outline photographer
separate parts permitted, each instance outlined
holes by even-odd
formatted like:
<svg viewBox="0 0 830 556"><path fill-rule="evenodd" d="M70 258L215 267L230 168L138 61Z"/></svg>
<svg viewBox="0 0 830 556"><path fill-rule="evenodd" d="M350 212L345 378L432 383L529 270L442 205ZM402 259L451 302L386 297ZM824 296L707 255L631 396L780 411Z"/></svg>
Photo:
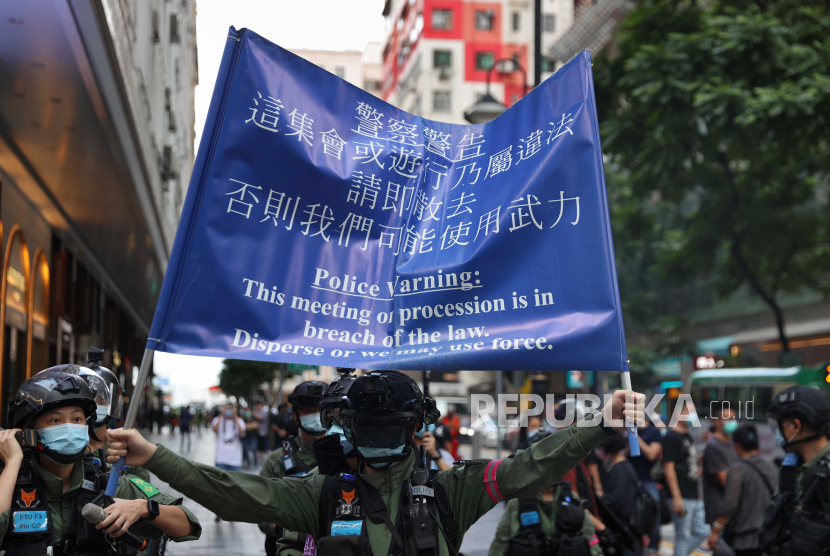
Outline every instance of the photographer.
<svg viewBox="0 0 830 556"><path fill-rule="evenodd" d="M582 423L566 429L504 459L459 462L448 471L430 473L418 450L413 449L412 436L424 423L435 423L440 416L433 400L424 397L416 383L407 375L394 371L374 371L357 378L342 402L340 413L347 439L363 457L356 474L341 474L331 490L324 487L326 477L314 473L280 479L270 479L243 473L227 472L185 460L161 446L153 446L135 430L110 430L109 460L114 461L125 455L127 463L144 465L178 490L226 518L250 522L271 522L314 537L319 556L371 554L380 555L429 552L444 556L457 553L463 535L470 526L499 502L507 499L534 496L548 487L610 435L610 429L602 423L622 424L624 416L639 424L643 419L643 395L618 390L601 412L589 414Z"/></svg>

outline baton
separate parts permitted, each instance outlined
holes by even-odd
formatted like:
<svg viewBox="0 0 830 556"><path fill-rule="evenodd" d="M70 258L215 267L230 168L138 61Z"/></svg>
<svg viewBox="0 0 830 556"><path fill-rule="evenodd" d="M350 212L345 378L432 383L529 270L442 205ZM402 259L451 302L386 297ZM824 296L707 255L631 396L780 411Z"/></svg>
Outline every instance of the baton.
<svg viewBox="0 0 830 556"><path fill-rule="evenodd" d="M631 456L639 456L640 452L637 429L636 425L631 423L629 419L626 416L625 423L629 443L630 453ZM625 370L621 371L621 384L623 389L630 391L632 390L630 375L628 368L628 361L626 361Z"/></svg>
<svg viewBox="0 0 830 556"><path fill-rule="evenodd" d="M144 386L148 377L154 354L154 350L147 348L144 353L139 373L128 408L123 429L128 429L133 428L136 420L138 411L143 395ZM105 492L107 496L114 497L121 473L125 464L125 457L121 457L112 467Z"/></svg>

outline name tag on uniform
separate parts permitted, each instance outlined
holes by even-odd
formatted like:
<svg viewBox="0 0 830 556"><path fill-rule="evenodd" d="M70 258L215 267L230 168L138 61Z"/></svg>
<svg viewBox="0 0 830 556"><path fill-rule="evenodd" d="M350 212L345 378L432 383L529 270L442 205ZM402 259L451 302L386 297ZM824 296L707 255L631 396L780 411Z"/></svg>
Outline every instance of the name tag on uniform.
<svg viewBox="0 0 830 556"><path fill-rule="evenodd" d="M520 515L521 526L527 526L539 524L540 520L538 512L535 511L522 513Z"/></svg>
<svg viewBox="0 0 830 556"><path fill-rule="evenodd" d="M331 531L331 536L345 536L360 535L362 530L362 521L349 521L341 520L332 522Z"/></svg>
<svg viewBox="0 0 830 556"><path fill-rule="evenodd" d="M434 497L434 489L426 486L420 485L413 485L411 488L413 496L421 496Z"/></svg>
<svg viewBox="0 0 830 556"><path fill-rule="evenodd" d="M94 483L92 481L84 479L81 486L83 488L94 492L96 491Z"/></svg>
<svg viewBox="0 0 830 556"><path fill-rule="evenodd" d="M46 511L18 511L13 513L13 532L18 533L38 532L47 530L48 520Z"/></svg>

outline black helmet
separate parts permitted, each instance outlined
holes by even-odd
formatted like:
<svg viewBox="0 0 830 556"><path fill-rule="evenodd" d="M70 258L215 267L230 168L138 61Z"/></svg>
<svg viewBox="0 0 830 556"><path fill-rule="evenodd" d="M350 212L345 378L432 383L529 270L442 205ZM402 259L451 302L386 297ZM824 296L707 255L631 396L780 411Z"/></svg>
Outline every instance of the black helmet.
<svg viewBox="0 0 830 556"><path fill-rule="evenodd" d="M803 423L814 429L817 429L830 422L830 405L825 393L816 388L804 386L795 386L787 389L774 396L767 413L770 418L780 423L783 418L798 418Z"/></svg>
<svg viewBox="0 0 830 556"><path fill-rule="evenodd" d="M311 408L318 408L324 392L327 386L326 384L320 381L307 381L298 385L288 397L288 400L294 409Z"/></svg>
<svg viewBox="0 0 830 556"><path fill-rule="evenodd" d="M319 404L321 411L321 423L324 428L328 429L332 419L335 418L335 413L341 406L342 398L346 396L357 378L351 374L356 369L350 368L337 368L337 372L341 375L329 384L324 393Z"/></svg>
<svg viewBox="0 0 830 556"><path fill-rule="evenodd" d="M85 380L81 378L77 372L65 372L76 365L60 365L43 371L23 382L13 398L9 403L8 420L11 428L34 428L35 420L46 411L70 405L81 407L84 412L87 424L91 425L94 421L96 414L95 394ZM77 460L84 452L69 455L56 453L39 443L35 449L39 452L44 453L57 462L67 464Z"/></svg>
<svg viewBox="0 0 830 556"><path fill-rule="evenodd" d="M90 348L88 352L87 363L87 367L99 375L107 385L110 392L110 398L108 414L109 420L113 419L117 420L121 418L123 409L123 390L117 376L109 369L99 364L103 359L104 350L99 348ZM103 424L96 424L100 427Z"/></svg>
<svg viewBox="0 0 830 556"><path fill-rule="evenodd" d="M397 448L404 444L405 448L401 455L378 457L363 457L367 463L384 463L404 460L408 455L408 447L413 433L425 423L428 425L436 422L440 415L433 400L425 397L415 381L406 374L396 371L374 371L357 378L347 394L342 400L340 414L344 424L344 430L348 438L356 448Z"/></svg>

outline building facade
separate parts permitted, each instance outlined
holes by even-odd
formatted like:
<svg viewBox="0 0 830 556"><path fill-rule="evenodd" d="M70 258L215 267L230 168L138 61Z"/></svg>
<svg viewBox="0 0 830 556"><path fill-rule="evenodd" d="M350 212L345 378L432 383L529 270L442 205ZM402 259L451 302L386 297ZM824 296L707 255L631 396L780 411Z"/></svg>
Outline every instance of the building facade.
<svg viewBox="0 0 830 556"><path fill-rule="evenodd" d="M463 111L471 106L485 93L488 70L499 60L514 60L525 71L499 71L513 68L513 64L498 64L492 74L491 95L509 107L516 103L533 85L534 66L535 0L497 0L489 2L457 0L387 0L382 13L386 19L387 37L383 52L384 79L380 95L390 103L408 112L438 121L464 124ZM572 23L574 15L574 0L540 0L542 4L542 50L545 54ZM543 80L553 71L552 63L545 56L542 71Z"/></svg>
<svg viewBox="0 0 830 556"><path fill-rule="evenodd" d="M140 361L175 234L194 157L194 92L197 76L194 0L81 0L41 3L13 0L0 3L0 210L3 261L0 318L5 328L0 336L0 404L5 405L23 380L47 366L85 360L88 347L105 348L105 364L116 371L130 391Z"/></svg>
<svg viewBox="0 0 830 556"><path fill-rule="evenodd" d="M363 52L356 50L337 51L302 49L290 49L291 52L343 79L351 84L375 95L379 95L382 76L381 53L382 44L369 42Z"/></svg>

